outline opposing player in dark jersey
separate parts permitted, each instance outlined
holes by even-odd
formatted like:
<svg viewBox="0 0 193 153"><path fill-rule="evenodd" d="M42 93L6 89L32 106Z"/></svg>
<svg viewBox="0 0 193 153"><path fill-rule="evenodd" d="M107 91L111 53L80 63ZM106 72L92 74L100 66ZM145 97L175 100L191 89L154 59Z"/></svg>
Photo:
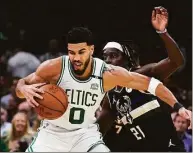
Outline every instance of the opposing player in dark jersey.
<svg viewBox="0 0 193 153"><path fill-rule="evenodd" d="M104 133L110 126L110 130L104 135L104 141L111 151L159 151L184 151L183 143L178 139L171 118L170 113L171 107L168 105L162 102L156 97L148 93L141 91L129 89L121 87L116 87L106 95L109 98L104 100L101 113L98 118L101 130ZM107 63L128 68L126 69L150 76L153 76L163 80L168 77L182 65L184 61L183 57L177 45L167 32L166 28L168 21L168 14L166 9L162 7L156 7L152 14L152 24L159 34L163 41L168 52L168 58L156 63L149 64L141 67L139 64L139 60L136 52L132 48L128 48L125 46L115 42L109 42L104 48L104 59ZM173 107L178 111L182 106L179 105ZM117 120L111 125L115 118Z"/></svg>

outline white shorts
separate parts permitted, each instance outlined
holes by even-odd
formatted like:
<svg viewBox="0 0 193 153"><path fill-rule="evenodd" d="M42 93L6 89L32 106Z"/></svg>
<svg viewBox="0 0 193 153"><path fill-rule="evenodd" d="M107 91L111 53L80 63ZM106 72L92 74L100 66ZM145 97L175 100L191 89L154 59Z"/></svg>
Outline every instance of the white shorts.
<svg viewBox="0 0 193 153"><path fill-rule="evenodd" d="M72 131L69 131L63 128L59 127L56 126L48 122L44 121L42 126L39 129L36 135L26 151L27 152L86 152L88 151L109 152L109 150L104 144L101 134L98 130L98 125L94 124L91 124L88 128L84 128Z"/></svg>

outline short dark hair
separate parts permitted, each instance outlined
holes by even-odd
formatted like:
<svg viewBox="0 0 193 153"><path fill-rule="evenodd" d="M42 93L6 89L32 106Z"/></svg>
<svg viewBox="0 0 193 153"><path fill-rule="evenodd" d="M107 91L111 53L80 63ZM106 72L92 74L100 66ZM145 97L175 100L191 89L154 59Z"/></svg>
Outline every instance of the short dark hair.
<svg viewBox="0 0 193 153"><path fill-rule="evenodd" d="M94 44L93 40L93 36L91 31L88 28L84 27L76 27L72 28L68 33L67 38L67 43L81 43L86 42L88 46L89 45L93 45Z"/></svg>

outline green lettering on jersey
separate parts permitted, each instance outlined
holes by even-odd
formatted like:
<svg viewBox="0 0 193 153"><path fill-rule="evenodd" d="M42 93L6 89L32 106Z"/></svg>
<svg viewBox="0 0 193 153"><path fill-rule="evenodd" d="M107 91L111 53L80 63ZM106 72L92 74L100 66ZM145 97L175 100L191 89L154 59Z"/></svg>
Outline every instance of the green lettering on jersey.
<svg viewBox="0 0 193 153"><path fill-rule="evenodd" d="M98 96L97 94L89 92L82 90L66 89L66 92L69 98L69 102L72 104L77 105L88 106L86 107L94 106L96 104Z"/></svg>
<svg viewBox="0 0 193 153"><path fill-rule="evenodd" d="M87 103L88 100L87 99L88 95L91 96L93 95L89 92L86 92L85 101L85 105L88 107L91 105Z"/></svg>
<svg viewBox="0 0 193 153"><path fill-rule="evenodd" d="M74 107L70 109L69 123L70 122L72 124L82 124L84 121L85 110L81 108L76 108ZM77 117L79 118L76 118Z"/></svg>

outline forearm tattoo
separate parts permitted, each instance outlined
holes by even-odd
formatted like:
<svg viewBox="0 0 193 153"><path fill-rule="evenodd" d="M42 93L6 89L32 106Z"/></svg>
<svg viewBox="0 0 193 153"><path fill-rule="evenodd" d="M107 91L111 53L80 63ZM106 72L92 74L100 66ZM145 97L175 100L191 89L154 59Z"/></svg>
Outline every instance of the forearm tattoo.
<svg viewBox="0 0 193 153"><path fill-rule="evenodd" d="M104 73L105 71L112 72L115 70L112 65L108 65L110 64L106 65L105 64L103 71L104 69Z"/></svg>

